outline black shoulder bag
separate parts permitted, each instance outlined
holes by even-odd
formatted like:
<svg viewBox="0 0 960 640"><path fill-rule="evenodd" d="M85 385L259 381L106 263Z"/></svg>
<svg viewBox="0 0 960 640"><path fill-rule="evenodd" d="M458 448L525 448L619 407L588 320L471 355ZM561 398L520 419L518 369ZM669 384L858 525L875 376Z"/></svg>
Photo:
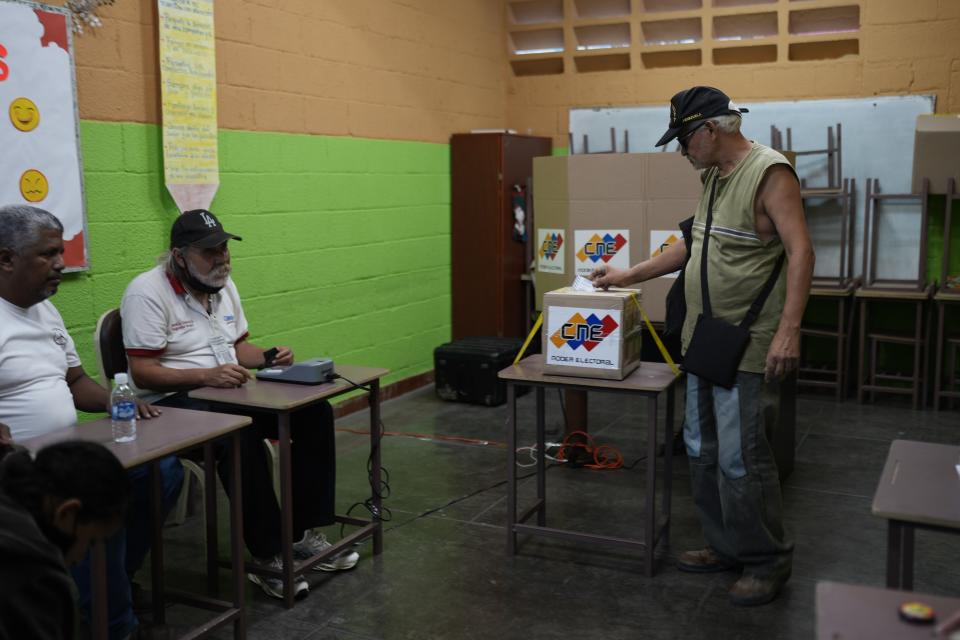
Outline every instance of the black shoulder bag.
<svg viewBox="0 0 960 640"><path fill-rule="evenodd" d="M713 317L707 281L708 264L707 257L717 179L715 177L711 190L701 256L701 284L703 312L698 317L683 363L684 370L708 381L728 389L734 386L739 365L750 340L749 329L758 317L780 274L785 258L785 252L781 254L771 274L759 295L752 304L743 320L737 325Z"/></svg>

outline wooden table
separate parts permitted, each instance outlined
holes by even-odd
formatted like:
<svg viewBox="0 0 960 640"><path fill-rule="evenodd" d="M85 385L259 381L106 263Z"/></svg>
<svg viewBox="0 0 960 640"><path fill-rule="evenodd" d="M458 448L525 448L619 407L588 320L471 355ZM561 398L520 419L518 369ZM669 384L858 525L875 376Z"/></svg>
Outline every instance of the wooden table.
<svg viewBox="0 0 960 640"><path fill-rule="evenodd" d="M669 540L672 458L669 445L673 436L675 384L678 380L667 364L645 362L622 381L543 374L543 355L531 355L515 365L503 369L497 376L508 384L507 499L507 550L510 555L517 553L517 534L524 533L599 544L619 546L644 552L646 575L652 576L654 572L654 551L659 540ZM647 398L647 453L645 535L643 539L622 538L546 527L545 448L545 392L547 388L605 391L638 394ZM536 405L537 459L536 465L537 501L518 517L517 512L517 476L515 455L517 438L516 385L535 387ZM664 431L665 452L663 470L664 487L661 513L659 519L656 512L657 399L664 390L668 393ZM537 524L526 524L533 514L537 514Z"/></svg>
<svg viewBox="0 0 960 640"><path fill-rule="evenodd" d="M163 407L162 416L146 420L138 420L136 441L126 443L113 443L110 419L106 418L59 430L18 443L35 452L46 445L65 440L77 439L101 443L112 451L127 470L150 464L152 526L151 567L153 622L161 626L165 621L165 601L166 597L220 613L214 618L188 633L183 637L198 638L209 634L228 622L233 622L234 638L246 638L246 623L244 607L245 574L243 569L244 549L242 530L242 502L240 498L240 430L251 423L250 417ZM206 497L208 597L204 598L176 591L165 592L163 576L162 513L162 484L158 465L161 458L201 446L204 450L207 493ZM233 574L233 602L215 599L218 590L217 509L216 504L213 443L228 436L232 438L233 471L231 479L235 492L230 504L231 542L231 558ZM105 554L104 543L98 542L92 547L91 575L92 579L91 626L93 638L105 640L108 636Z"/></svg>
<svg viewBox="0 0 960 640"><path fill-rule="evenodd" d="M918 528L955 533L960 533L960 477L956 465L960 464L960 447L895 439L891 446L872 506L872 514L888 519L887 587L911 590L913 582L914 530Z"/></svg>
<svg viewBox="0 0 960 640"><path fill-rule="evenodd" d="M817 640L902 640L934 638L933 627L960 611L960 599L872 587L848 585L822 580L816 587ZM900 605L912 601L919 601L927 604L934 609L936 616L934 625L919 625L906 622L901 619L898 612Z"/></svg>
<svg viewBox="0 0 960 640"><path fill-rule="evenodd" d="M188 392L190 398L211 402L225 409L253 409L274 413L278 418L278 438L280 477L281 536L283 569L279 570L248 564L247 571L280 577L284 582L284 605L290 609L294 604L293 582L295 574L305 570L351 546L355 542L372 536L375 556L382 552L381 502L380 489L381 480L380 445L381 434L380 417L380 378L388 373L388 369L343 365L337 365L334 370L341 378L319 385L305 385L253 380L238 388L226 389L205 387ZM374 512L370 520L338 515L336 521L361 528L333 544L322 553L295 563L293 556L293 523L290 423L291 413L299 409L357 389L357 385L365 385L369 393L370 417L370 449L369 476L371 487L371 502Z"/></svg>

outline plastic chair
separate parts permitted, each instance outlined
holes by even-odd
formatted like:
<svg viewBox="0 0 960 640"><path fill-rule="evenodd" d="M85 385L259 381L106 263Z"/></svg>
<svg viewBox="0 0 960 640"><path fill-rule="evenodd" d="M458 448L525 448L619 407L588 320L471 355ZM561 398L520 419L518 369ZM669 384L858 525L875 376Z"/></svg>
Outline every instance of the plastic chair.
<svg viewBox="0 0 960 640"><path fill-rule="evenodd" d="M94 333L94 344L100 377L103 383L109 389L115 374L128 371L128 362L123 344L121 315L118 309L111 309L102 314L98 320ZM191 486L191 478L198 483L202 494L205 482L203 469L192 460L180 458L185 471L183 483L177 502L167 519L167 525L181 525L186 518Z"/></svg>

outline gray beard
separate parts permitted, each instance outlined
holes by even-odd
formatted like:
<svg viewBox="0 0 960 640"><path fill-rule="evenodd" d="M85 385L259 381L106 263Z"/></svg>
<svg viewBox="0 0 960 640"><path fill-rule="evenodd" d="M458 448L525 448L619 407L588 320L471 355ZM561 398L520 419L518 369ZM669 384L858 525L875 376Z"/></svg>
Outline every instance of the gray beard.
<svg viewBox="0 0 960 640"><path fill-rule="evenodd" d="M219 267L207 274L201 275L197 273L192 269L188 260L185 260L186 270L189 275L198 282L212 289L220 289L225 286L231 271L230 265L223 265L223 267ZM222 275L217 273L221 271Z"/></svg>

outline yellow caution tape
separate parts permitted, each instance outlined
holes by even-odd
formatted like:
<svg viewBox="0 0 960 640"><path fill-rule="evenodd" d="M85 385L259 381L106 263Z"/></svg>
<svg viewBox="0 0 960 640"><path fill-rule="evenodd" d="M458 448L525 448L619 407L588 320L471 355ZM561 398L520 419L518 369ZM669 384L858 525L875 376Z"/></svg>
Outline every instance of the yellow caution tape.
<svg viewBox="0 0 960 640"><path fill-rule="evenodd" d="M541 312L524 342L513 363L513 365L517 365L520 361L534 336L541 327L543 318L543 313Z"/></svg>
<svg viewBox="0 0 960 640"><path fill-rule="evenodd" d="M643 308L640 304L637 296L635 293L630 296L637 306L648 329L665 361L671 369L675 376L680 376L681 372L669 354L653 326L648 316Z"/></svg>
<svg viewBox="0 0 960 640"><path fill-rule="evenodd" d="M676 377L682 374L678 367L674 362L653 326L647 314L639 302L637 295L635 293L630 296L636 304L647 327L665 361L671 369ZM541 327L543 319L543 313L541 312L524 342L512 365L517 365L521 360L534 336Z"/></svg>

